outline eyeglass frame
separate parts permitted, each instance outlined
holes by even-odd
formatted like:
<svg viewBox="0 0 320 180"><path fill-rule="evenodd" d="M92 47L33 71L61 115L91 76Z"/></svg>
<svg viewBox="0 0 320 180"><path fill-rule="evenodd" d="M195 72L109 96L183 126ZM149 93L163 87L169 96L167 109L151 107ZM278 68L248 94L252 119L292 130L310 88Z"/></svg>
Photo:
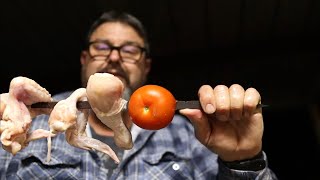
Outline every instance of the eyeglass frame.
<svg viewBox="0 0 320 180"><path fill-rule="evenodd" d="M147 56L147 49L138 45L137 44L137 43L132 42L128 42L123 44L119 46L115 46L107 40L95 40L97 41L92 41L87 43L87 50L93 61L104 61L106 62L110 60L109 57L111 54L113 50L117 50L117 53L118 51L120 57L120 61L134 64L138 62L142 59L144 52ZM139 58L135 59L128 59L124 60L121 54L121 48L128 45L131 45L136 47L136 48L140 49L140 53ZM95 43L100 43L104 43L110 47L110 53L107 55L92 55L92 53L90 49L90 46ZM104 60L98 60L94 58L98 56L102 57L106 57L105 58Z"/></svg>

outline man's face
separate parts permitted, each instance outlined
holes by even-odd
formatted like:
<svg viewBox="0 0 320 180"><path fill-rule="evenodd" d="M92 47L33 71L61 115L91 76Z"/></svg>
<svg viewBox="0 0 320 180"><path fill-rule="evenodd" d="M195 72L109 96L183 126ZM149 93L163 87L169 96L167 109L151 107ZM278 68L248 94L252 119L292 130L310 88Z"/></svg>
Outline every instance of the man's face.
<svg viewBox="0 0 320 180"><path fill-rule="evenodd" d="M122 61L120 56L119 51L114 49L110 53L106 61L93 61L91 56L88 51L84 51L81 56L81 63L82 67L81 71L82 79L82 84L85 88L89 77L95 73L101 73L103 72L110 73L118 77L123 83L125 87L131 89L132 92L141 86L146 82L147 77L150 67L151 60L145 57L145 52L143 52L140 60L135 63L131 63ZM142 38L138 35L134 29L128 25L117 22L109 22L101 25L95 30L90 38L90 42L97 41L104 41L108 42L111 46L121 46L127 44L135 44L143 48L145 45Z"/></svg>

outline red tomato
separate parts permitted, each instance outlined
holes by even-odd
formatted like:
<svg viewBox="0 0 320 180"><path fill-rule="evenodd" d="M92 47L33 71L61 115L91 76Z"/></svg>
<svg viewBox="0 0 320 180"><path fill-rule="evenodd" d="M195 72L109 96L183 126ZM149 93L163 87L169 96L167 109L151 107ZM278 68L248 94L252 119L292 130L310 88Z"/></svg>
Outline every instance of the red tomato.
<svg viewBox="0 0 320 180"><path fill-rule="evenodd" d="M176 104L176 100L174 96L166 89L160 86L156 85L146 85L139 88L131 95L128 106L128 110L133 122L138 126L144 129L153 130L158 130L165 127L172 121L175 111Z"/></svg>

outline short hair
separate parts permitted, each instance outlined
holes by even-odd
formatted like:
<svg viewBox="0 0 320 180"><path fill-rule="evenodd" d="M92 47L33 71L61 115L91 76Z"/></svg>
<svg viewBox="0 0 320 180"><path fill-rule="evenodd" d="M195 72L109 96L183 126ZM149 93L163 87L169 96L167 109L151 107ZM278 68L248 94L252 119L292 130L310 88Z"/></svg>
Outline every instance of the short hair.
<svg viewBox="0 0 320 180"><path fill-rule="evenodd" d="M149 44L146 30L144 26L140 20L134 16L128 13L119 11L112 10L112 11L105 12L97 19L96 19L90 27L86 37L86 47L87 47L93 32L101 25L108 22L119 22L128 25L134 29L139 36L143 39L145 46L146 51L146 55L149 56L150 54L150 46Z"/></svg>

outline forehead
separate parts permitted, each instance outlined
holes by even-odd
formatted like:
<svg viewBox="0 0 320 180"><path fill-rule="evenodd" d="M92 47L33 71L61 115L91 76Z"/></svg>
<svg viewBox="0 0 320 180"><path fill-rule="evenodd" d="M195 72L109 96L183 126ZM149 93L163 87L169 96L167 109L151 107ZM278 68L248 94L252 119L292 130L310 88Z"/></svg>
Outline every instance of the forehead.
<svg viewBox="0 0 320 180"><path fill-rule="evenodd" d="M101 40L107 40L111 42L115 45L120 45L126 42L134 42L139 44L140 45L144 45L143 40L134 29L130 26L129 25L118 22L106 22L108 23L104 23L97 28L92 34L90 38L90 41Z"/></svg>

